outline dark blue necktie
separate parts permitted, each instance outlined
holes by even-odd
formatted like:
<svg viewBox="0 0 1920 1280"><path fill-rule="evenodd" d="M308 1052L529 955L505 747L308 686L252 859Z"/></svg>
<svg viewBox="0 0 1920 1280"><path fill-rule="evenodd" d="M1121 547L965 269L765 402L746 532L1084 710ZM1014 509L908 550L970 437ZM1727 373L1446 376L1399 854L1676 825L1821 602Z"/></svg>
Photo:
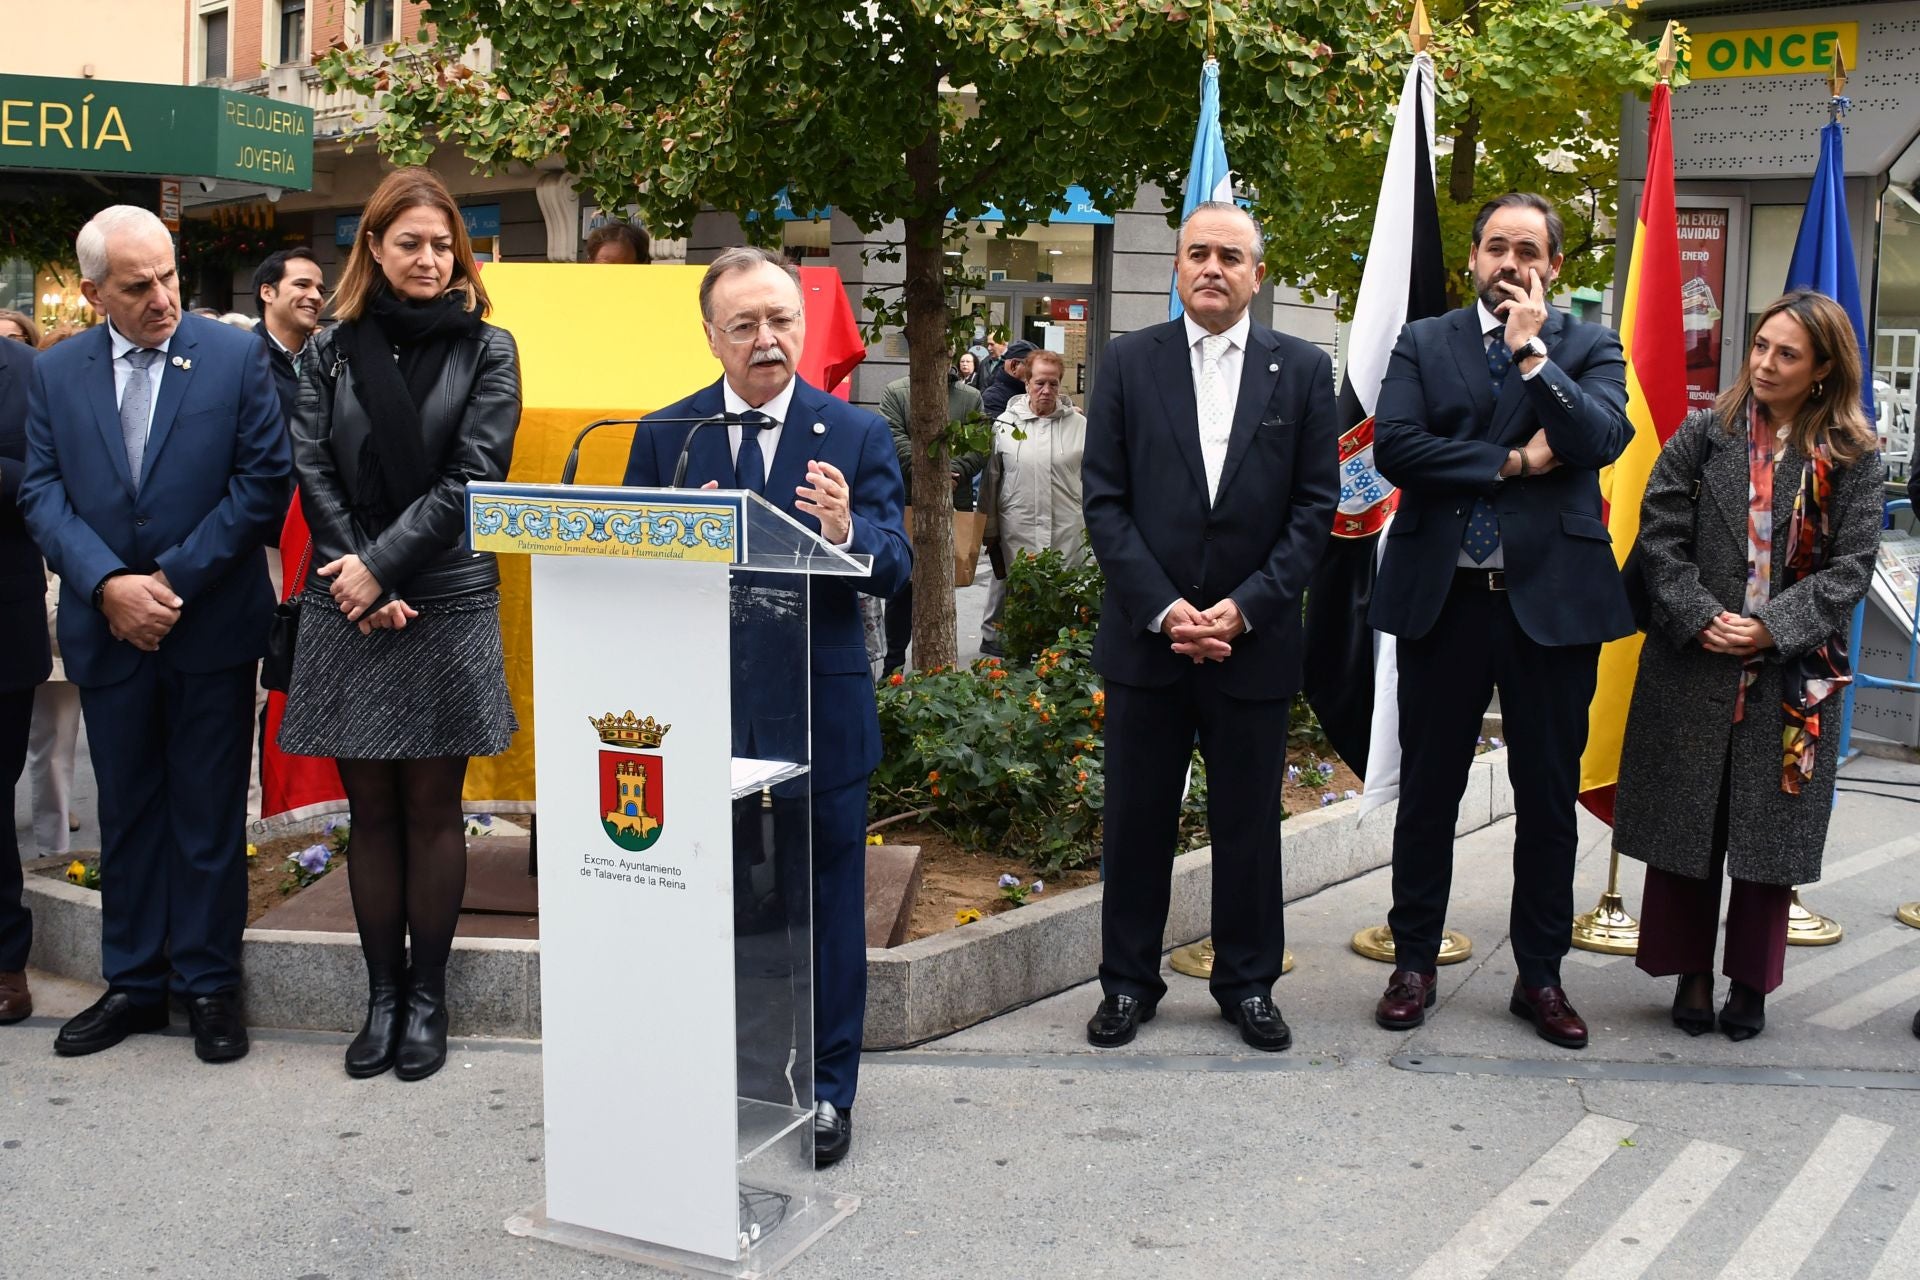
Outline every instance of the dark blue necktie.
<svg viewBox="0 0 1920 1280"><path fill-rule="evenodd" d="M766 464L760 441L760 433L777 425L771 417L758 411L749 410L738 415L742 430L741 443L735 459L735 487L752 491L764 497L766 493Z"/></svg>
<svg viewBox="0 0 1920 1280"><path fill-rule="evenodd" d="M1463 534L1462 547L1475 564L1484 563L1499 546L1500 536L1498 519L1488 499L1480 498L1475 500ZM1488 331L1487 361L1495 400L1499 399L1512 366L1512 355L1504 339L1504 325Z"/></svg>

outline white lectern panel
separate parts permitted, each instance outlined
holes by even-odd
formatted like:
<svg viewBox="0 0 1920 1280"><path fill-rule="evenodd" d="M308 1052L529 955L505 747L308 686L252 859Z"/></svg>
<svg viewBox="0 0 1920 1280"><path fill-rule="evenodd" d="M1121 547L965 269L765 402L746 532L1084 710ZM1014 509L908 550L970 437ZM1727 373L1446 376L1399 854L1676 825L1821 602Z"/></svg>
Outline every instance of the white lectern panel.
<svg viewBox="0 0 1920 1280"><path fill-rule="evenodd" d="M597 557L534 556L532 565L536 762L541 848L541 988L545 1068L546 1214L551 1219L724 1259L739 1257L735 977L726 963L686 963L689 956L731 957L734 932L730 722L723 691L728 688L729 587L725 573L652 574L637 594L632 564ZM593 720L633 711L641 727L608 726L609 743Z"/></svg>

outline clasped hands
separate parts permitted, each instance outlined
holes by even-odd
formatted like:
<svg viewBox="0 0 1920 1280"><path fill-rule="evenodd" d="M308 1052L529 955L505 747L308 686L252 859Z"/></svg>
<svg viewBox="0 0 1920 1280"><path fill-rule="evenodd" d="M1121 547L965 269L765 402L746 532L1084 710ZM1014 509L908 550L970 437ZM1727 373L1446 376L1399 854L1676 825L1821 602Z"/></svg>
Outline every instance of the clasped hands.
<svg viewBox="0 0 1920 1280"><path fill-rule="evenodd" d="M1765 623L1759 619L1722 611L1699 632L1700 643L1705 651L1733 656L1747 657L1766 649L1774 647L1775 641Z"/></svg>
<svg viewBox="0 0 1920 1280"><path fill-rule="evenodd" d="M403 600L397 599L369 612L370 608L383 592L382 586L358 555L349 554L320 567L316 572L323 578L331 579L329 590L332 598L349 620L356 623L361 634L368 635L375 629L401 630L419 613Z"/></svg>
<svg viewBox="0 0 1920 1280"><path fill-rule="evenodd" d="M101 589L101 610L108 622L111 635L145 652L154 652L178 621L185 602L173 590L163 571L156 570L152 575L124 573L107 578Z"/></svg>
<svg viewBox="0 0 1920 1280"><path fill-rule="evenodd" d="M1208 661L1222 661L1232 655L1231 642L1247 628L1236 602L1226 597L1207 610L1199 610L1183 599L1176 601L1169 609L1162 623L1162 631L1171 641L1174 652L1190 658L1195 665Z"/></svg>

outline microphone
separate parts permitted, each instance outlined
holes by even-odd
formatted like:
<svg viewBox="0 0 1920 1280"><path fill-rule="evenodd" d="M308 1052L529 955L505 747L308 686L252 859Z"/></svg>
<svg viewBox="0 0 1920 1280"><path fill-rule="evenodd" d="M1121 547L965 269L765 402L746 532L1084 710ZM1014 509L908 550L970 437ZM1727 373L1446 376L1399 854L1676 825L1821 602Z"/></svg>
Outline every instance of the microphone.
<svg viewBox="0 0 1920 1280"><path fill-rule="evenodd" d="M560 482L563 486L574 484L581 448L586 437L602 427L618 425L693 424L676 465L673 487L681 487L688 455L694 433L702 426L717 422L731 421L730 415L722 413L707 417L656 418L648 419L603 419L590 423L576 435L562 470Z"/></svg>
<svg viewBox="0 0 1920 1280"><path fill-rule="evenodd" d="M722 411L707 418L694 420L685 437L678 455L670 487L677 489L683 487L691 448L698 431L703 427L717 423L728 424L737 421L735 415ZM683 418L669 421L687 421Z"/></svg>

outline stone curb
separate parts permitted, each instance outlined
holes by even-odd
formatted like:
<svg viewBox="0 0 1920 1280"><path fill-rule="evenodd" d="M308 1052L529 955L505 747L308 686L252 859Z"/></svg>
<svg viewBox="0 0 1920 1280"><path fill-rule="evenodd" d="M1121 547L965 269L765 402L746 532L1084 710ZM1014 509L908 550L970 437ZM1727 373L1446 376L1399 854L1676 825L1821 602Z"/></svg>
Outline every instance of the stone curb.
<svg viewBox="0 0 1920 1280"><path fill-rule="evenodd" d="M943 1035L1092 979L1098 973L1101 885L1093 884L893 949L869 949L865 1048L897 1048ZM355 1031L364 1015L365 970L354 934L248 929L245 935L243 996L250 1023L267 1027ZM530 940L457 938L448 978L454 1035L536 1038L540 1035L538 943ZM1289 902L1387 864L1396 805L1388 804L1362 817L1356 800L1288 819L1284 831L1285 893ZM31 965L63 977L97 983L100 971L98 893L32 872L67 861L60 857L27 864L26 897L35 917ZM1211 907L1210 850L1202 849L1176 859L1165 947L1179 946L1209 933ZM1465 835L1513 813L1503 751L1480 755L1472 766L1455 835Z"/></svg>
<svg viewBox="0 0 1920 1280"><path fill-rule="evenodd" d="M1099 966L1102 885L1094 884L1035 901L1029 905L890 949L869 949L865 1049L901 1048L944 1035L1093 979ZM1388 864L1397 803L1390 802L1361 817L1357 800L1289 818L1283 827L1284 893L1289 902ZM1211 926L1211 852L1203 848L1175 859L1169 917L1161 945L1169 949L1207 936ZM1476 757L1461 804L1456 839L1513 813L1503 750ZM1355 921L1355 928L1385 921L1386 903L1381 903L1380 921Z"/></svg>

